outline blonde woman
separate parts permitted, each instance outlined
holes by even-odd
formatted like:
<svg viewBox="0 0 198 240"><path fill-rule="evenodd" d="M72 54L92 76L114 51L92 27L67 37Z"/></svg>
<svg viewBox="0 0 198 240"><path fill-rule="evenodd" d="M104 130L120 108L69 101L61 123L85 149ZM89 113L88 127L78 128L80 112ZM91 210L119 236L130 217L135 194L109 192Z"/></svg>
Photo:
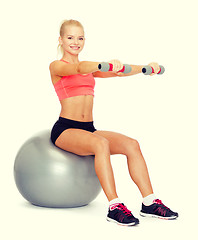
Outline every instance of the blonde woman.
<svg viewBox="0 0 198 240"><path fill-rule="evenodd" d="M174 219L178 217L178 213L172 211L161 202L154 194L147 167L139 146L138 142L130 137L114 132L97 130L94 126L93 115L92 115L94 95L95 78L121 77L134 75L142 72L142 66L131 65L132 69L130 73L126 74L119 72L124 66L119 60L113 60L108 63L113 64L113 71L109 72L102 72L98 70L99 62L79 61L79 54L83 49L85 42L84 28L81 23L75 20L67 20L62 23L60 30L59 45L63 54L62 59L51 62L50 67L51 79L60 102L61 106L61 112L58 120L53 127L51 134L51 140L56 146L62 149L76 154L82 156L91 155L95 155L95 170L104 192L109 202L109 208L107 220L119 224L129 226L138 224L139 222L121 201L117 195L113 172L110 160L110 156L114 154L122 154L126 156L128 164L129 173L131 178L139 189L143 198L142 207L139 215L156 217L166 219ZM154 70L153 75L159 72L160 68L156 62L149 64Z"/></svg>

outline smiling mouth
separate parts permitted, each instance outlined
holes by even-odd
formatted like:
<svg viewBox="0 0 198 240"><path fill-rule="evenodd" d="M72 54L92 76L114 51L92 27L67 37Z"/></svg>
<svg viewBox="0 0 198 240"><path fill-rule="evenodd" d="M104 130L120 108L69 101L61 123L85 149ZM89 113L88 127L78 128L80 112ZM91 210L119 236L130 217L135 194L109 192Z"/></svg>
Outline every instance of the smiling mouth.
<svg viewBox="0 0 198 240"><path fill-rule="evenodd" d="M79 50L81 48L77 46L70 46L70 48L72 48L74 50Z"/></svg>

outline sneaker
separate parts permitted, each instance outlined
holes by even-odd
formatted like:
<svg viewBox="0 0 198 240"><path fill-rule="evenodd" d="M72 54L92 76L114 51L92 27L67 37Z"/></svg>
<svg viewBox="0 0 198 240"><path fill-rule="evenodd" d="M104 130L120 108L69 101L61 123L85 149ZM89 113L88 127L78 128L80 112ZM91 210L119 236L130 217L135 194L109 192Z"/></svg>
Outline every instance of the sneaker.
<svg viewBox="0 0 198 240"><path fill-rule="evenodd" d="M109 211L107 217L107 221L116 223L123 226L133 226L139 224L139 220L132 215L132 214L123 203L118 203L120 204L114 204L110 206Z"/></svg>
<svg viewBox="0 0 198 240"><path fill-rule="evenodd" d="M170 220L171 219L176 219L178 217L178 213L176 212L174 212L164 205L161 200L157 199L155 199L152 205L146 206L142 203L142 210L140 211L140 215L144 217L154 217L162 219Z"/></svg>

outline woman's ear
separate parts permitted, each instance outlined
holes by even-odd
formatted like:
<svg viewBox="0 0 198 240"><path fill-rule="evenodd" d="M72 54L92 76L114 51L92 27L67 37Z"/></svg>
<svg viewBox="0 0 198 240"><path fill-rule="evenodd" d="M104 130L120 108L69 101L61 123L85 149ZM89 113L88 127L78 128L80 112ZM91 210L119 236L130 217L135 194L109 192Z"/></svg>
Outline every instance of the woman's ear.
<svg viewBox="0 0 198 240"><path fill-rule="evenodd" d="M59 40L59 43L62 47L63 43L61 36L60 36L58 40Z"/></svg>

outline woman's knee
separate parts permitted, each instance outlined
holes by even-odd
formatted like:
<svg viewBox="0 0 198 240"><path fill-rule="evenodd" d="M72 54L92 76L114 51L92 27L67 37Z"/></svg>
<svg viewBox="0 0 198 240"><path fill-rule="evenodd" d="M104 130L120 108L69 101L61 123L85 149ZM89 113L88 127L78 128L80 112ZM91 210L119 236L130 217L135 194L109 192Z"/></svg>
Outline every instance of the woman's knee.
<svg viewBox="0 0 198 240"><path fill-rule="evenodd" d="M140 145L138 141L135 139L129 138L126 144L125 143L126 151L127 154L126 155L133 153L136 153L141 151L140 149Z"/></svg>
<svg viewBox="0 0 198 240"><path fill-rule="evenodd" d="M106 138L102 137L97 137L97 138L94 144L95 150L97 152L110 152L109 142Z"/></svg>
<svg viewBox="0 0 198 240"><path fill-rule="evenodd" d="M134 148L138 150L140 149L140 145L138 141L136 139L132 139L131 142L133 143L131 143Z"/></svg>

